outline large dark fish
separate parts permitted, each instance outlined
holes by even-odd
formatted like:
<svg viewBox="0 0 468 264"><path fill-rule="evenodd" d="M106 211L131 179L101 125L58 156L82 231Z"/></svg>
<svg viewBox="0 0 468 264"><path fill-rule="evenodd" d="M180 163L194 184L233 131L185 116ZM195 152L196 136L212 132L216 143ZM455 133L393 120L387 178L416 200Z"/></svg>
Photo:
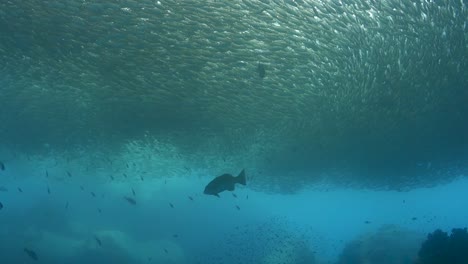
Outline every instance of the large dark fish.
<svg viewBox="0 0 468 264"><path fill-rule="evenodd" d="M204 194L211 195L213 195L219 197L219 193L223 192L224 191L234 191L236 183L244 185L246 185L246 181L245 170L242 170L240 174L236 177L231 175L232 174L224 174L215 178L205 187Z"/></svg>
<svg viewBox="0 0 468 264"><path fill-rule="evenodd" d="M130 197L124 196L124 199L129 203L133 205L136 205L136 200Z"/></svg>
<svg viewBox="0 0 468 264"><path fill-rule="evenodd" d="M260 63L259 62L257 69L259 76L259 77L263 79L265 77L266 73L265 65Z"/></svg>
<svg viewBox="0 0 468 264"><path fill-rule="evenodd" d="M38 260L37 254L34 251L27 248L24 248L24 252L31 258L36 261Z"/></svg>

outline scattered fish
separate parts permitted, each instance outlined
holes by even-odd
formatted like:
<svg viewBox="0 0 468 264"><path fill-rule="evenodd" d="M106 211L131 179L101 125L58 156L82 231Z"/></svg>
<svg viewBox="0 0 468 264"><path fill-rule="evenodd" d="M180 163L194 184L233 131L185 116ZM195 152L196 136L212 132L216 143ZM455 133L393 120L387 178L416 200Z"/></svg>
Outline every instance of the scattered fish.
<svg viewBox="0 0 468 264"><path fill-rule="evenodd" d="M3 205L0 201L0 210L3 209Z"/></svg>
<svg viewBox="0 0 468 264"><path fill-rule="evenodd" d="M72 175L68 170L67 173L68 177L72 177Z"/></svg>
<svg viewBox="0 0 468 264"><path fill-rule="evenodd" d="M113 182L114 178L111 174L110 176L110 177Z"/></svg>
<svg viewBox="0 0 468 264"><path fill-rule="evenodd" d="M189 196L188 197L192 202L194 200L193 197Z"/></svg>
<svg viewBox="0 0 468 264"><path fill-rule="evenodd" d="M259 62L257 69L259 76L259 77L263 79L265 77L266 73L265 65L260 63Z"/></svg>
<svg viewBox="0 0 468 264"><path fill-rule="evenodd" d="M413 222L414 221L417 220L417 217L412 217Z"/></svg>
<svg viewBox="0 0 468 264"><path fill-rule="evenodd" d="M370 224L371 222L372 221L367 221L366 219L365 224Z"/></svg>
<svg viewBox="0 0 468 264"><path fill-rule="evenodd" d="M94 192L90 192L93 197L96 197L96 194Z"/></svg>
<svg viewBox="0 0 468 264"><path fill-rule="evenodd" d="M94 238L99 246L102 246L102 243L100 239L96 236L94 236Z"/></svg>
<svg viewBox="0 0 468 264"><path fill-rule="evenodd" d="M133 196L136 196L135 190L132 188L132 192Z"/></svg>
<svg viewBox="0 0 468 264"><path fill-rule="evenodd" d="M237 198L237 195L234 193L232 193L233 197Z"/></svg>
<svg viewBox="0 0 468 264"><path fill-rule="evenodd" d="M236 207L239 211L240 209L240 208L237 204Z"/></svg>
<svg viewBox="0 0 468 264"><path fill-rule="evenodd" d="M52 194L51 193L49 186L47 186L47 190L48 194Z"/></svg>
<svg viewBox="0 0 468 264"><path fill-rule="evenodd" d="M144 180L143 176L140 176L140 178L143 182Z"/></svg>
<svg viewBox="0 0 468 264"><path fill-rule="evenodd" d="M22 193L24 191L19 187L18 186L18 191Z"/></svg>
<svg viewBox="0 0 468 264"><path fill-rule="evenodd" d="M24 248L24 252L32 259L36 261L38 260L38 256L37 256L36 252L33 251L33 250L26 248Z"/></svg>
<svg viewBox="0 0 468 264"><path fill-rule="evenodd" d="M127 174L125 173L123 173L123 175L126 179L127 178Z"/></svg>
<svg viewBox="0 0 468 264"><path fill-rule="evenodd" d="M5 170L5 166L3 162L1 160L0 163L0 170L4 171Z"/></svg>
<svg viewBox="0 0 468 264"><path fill-rule="evenodd" d="M204 194L211 195L213 195L219 197L219 193L223 192L224 191L234 191L236 183L244 185L246 185L246 181L245 170L242 170L240 174L236 177L231 175L232 174L224 174L215 178L205 187Z"/></svg>
<svg viewBox="0 0 468 264"><path fill-rule="evenodd" d="M136 205L136 200L130 197L124 196L124 199L128 202L133 205Z"/></svg>
<svg viewBox="0 0 468 264"><path fill-rule="evenodd" d="M171 203L169 203L170 207L173 208L174 208L174 205Z"/></svg>

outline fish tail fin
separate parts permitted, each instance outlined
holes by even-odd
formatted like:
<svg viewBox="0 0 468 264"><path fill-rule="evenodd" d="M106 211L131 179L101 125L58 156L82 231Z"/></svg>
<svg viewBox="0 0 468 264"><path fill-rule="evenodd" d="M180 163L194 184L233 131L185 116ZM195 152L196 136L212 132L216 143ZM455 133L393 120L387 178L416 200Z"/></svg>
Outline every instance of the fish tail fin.
<svg viewBox="0 0 468 264"><path fill-rule="evenodd" d="M246 185L246 181L245 170L244 168L237 177L238 181L239 184Z"/></svg>

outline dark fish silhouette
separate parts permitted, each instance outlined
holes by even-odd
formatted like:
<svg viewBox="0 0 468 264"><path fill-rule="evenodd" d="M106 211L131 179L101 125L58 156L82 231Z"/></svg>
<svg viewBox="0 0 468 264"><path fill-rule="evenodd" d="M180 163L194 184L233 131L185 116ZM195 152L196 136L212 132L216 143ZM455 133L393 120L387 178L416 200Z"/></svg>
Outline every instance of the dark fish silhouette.
<svg viewBox="0 0 468 264"><path fill-rule="evenodd" d="M96 197L96 194L93 192L91 192L91 195L94 197Z"/></svg>
<svg viewBox="0 0 468 264"><path fill-rule="evenodd" d="M111 174L110 176L110 177L113 182L114 178Z"/></svg>
<svg viewBox="0 0 468 264"><path fill-rule="evenodd" d="M143 176L140 176L140 178L143 182L144 180Z"/></svg>
<svg viewBox="0 0 468 264"><path fill-rule="evenodd" d="M173 208L174 208L174 205L171 203L169 203L170 207Z"/></svg>
<svg viewBox="0 0 468 264"><path fill-rule="evenodd" d="M24 191L19 187L18 186L18 191L22 193Z"/></svg>
<svg viewBox="0 0 468 264"><path fill-rule="evenodd" d="M68 170L67 173L68 177L72 177L72 175Z"/></svg>
<svg viewBox="0 0 468 264"><path fill-rule="evenodd" d="M240 208L237 204L236 207L239 211L240 209Z"/></svg>
<svg viewBox="0 0 468 264"><path fill-rule="evenodd" d="M94 238L99 246L102 246L102 243L100 239L96 236L94 236Z"/></svg>
<svg viewBox="0 0 468 264"><path fill-rule="evenodd" d="M0 201L0 210L3 209L3 205Z"/></svg>
<svg viewBox="0 0 468 264"><path fill-rule="evenodd" d="M4 171L5 170L5 166L3 162L1 160L0 163L0 170Z"/></svg>
<svg viewBox="0 0 468 264"><path fill-rule="evenodd" d="M234 193L232 193L233 197L236 198L237 198L237 195Z"/></svg>
<svg viewBox="0 0 468 264"><path fill-rule="evenodd" d="M37 255L34 251L27 248L24 248L24 252L32 259L36 261L38 260L38 256Z"/></svg>
<svg viewBox="0 0 468 264"><path fill-rule="evenodd" d="M192 202L194 200L193 197L189 196L188 197Z"/></svg>
<svg viewBox="0 0 468 264"><path fill-rule="evenodd" d="M136 196L136 193L134 189L132 187L132 192L133 196Z"/></svg>
<svg viewBox="0 0 468 264"><path fill-rule="evenodd" d="M263 79L264 78L266 74L265 65L260 63L259 62L257 69L259 76L259 77Z"/></svg>
<svg viewBox="0 0 468 264"><path fill-rule="evenodd" d="M126 179L127 178L127 174L125 173L123 173L123 175Z"/></svg>
<svg viewBox="0 0 468 264"><path fill-rule="evenodd" d="M124 199L128 202L133 205L136 205L136 200L130 197L125 196Z"/></svg>
<svg viewBox="0 0 468 264"><path fill-rule="evenodd" d="M51 193L49 186L47 186L47 190L48 194L52 194Z"/></svg>
<svg viewBox="0 0 468 264"><path fill-rule="evenodd" d="M242 170L240 174L236 177L231 175L232 174L224 174L215 178L205 187L204 194L211 195L213 195L219 197L219 193L223 192L224 191L234 191L236 183L244 185L246 185L246 181L245 170Z"/></svg>

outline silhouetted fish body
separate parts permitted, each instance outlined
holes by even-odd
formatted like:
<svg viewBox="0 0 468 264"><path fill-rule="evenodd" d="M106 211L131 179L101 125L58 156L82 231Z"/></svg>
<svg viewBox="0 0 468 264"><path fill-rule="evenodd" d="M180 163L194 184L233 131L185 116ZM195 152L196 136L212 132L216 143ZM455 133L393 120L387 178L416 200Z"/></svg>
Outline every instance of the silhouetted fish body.
<svg viewBox="0 0 468 264"><path fill-rule="evenodd" d="M129 203L133 205L136 205L136 200L130 197L125 196L124 199Z"/></svg>
<svg viewBox="0 0 468 264"><path fill-rule="evenodd" d="M24 252L32 259L37 261L38 259L37 255L34 251L27 248L24 248Z"/></svg>
<svg viewBox="0 0 468 264"><path fill-rule="evenodd" d="M263 79L264 78L266 74L265 65L261 64L262 63L259 63L257 69L259 76L259 77Z"/></svg>
<svg viewBox="0 0 468 264"><path fill-rule="evenodd" d="M223 192L224 191L234 191L236 183L244 185L246 185L246 181L245 170L242 170L240 174L236 177L230 174L224 174L215 178L205 187L204 194L218 196L219 198L219 193Z"/></svg>

